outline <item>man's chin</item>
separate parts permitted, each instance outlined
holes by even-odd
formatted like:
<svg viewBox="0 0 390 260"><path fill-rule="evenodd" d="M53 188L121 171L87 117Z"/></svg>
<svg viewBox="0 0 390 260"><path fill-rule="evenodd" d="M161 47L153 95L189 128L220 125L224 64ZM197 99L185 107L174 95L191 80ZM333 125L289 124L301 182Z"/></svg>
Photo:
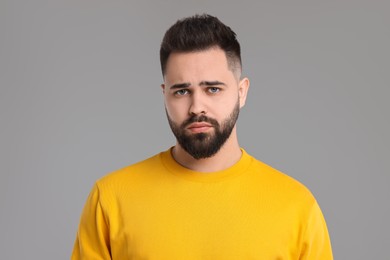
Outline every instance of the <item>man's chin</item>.
<svg viewBox="0 0 390 260"><path fill-rule="evenodd" d="M212 157L217 153L208 154L206 153L201 152L197 153L189 153L190 156L196 160L200 160L207 159Z"/></svg>
<svg viewBox="0 0 390 260"><path fill-rule="evenodd" d="M197 160L210 158L214 156L218 151L220 149L215 149L215 147L210 147L210 145L200 141L195 141L193 142L185 145L181 145L188 154L192 157Z"/></svg>

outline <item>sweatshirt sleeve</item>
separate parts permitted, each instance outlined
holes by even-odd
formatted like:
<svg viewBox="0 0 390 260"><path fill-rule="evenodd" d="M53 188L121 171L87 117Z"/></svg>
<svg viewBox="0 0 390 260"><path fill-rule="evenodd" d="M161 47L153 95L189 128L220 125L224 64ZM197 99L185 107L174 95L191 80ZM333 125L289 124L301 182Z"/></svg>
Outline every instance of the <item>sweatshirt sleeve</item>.
<svg viewBox="0 0 390 260"><path fill-rule="evenodd" d="M313 259L320 260L332 260L333 258L331 246L330 239L326 223L320 208L317 202L315 202L311 210L308 220L305 232L304 231L303 242L301 249L300 260L309 260Z"/></svg>
<svg viewBox="0 0 390 260"><path fill-rule="evenodd" d="M71 258L71 260L88 259L100 260L103 259L111 259L109 233L109 229L100 200L99 190L96 183L88 197L88 198L83 210Z"/></svg>

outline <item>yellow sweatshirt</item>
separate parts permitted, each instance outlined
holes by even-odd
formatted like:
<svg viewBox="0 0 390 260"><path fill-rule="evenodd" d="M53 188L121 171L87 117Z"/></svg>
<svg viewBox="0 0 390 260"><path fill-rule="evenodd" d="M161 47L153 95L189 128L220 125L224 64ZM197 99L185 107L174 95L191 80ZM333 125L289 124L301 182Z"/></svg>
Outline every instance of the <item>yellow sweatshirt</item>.
<svg viewBox="0 0 390 260"><path fill-rule="evenodd" d="M274 259L333 259L328 231L321 211L314 197L302 184L248 155L244 150L240 161L228 169L219 172L205 173L196 172L183 167L174 160L168 150L146 160L112 173L97 181L90 194L83 211L71 259L75 260L110 259L124 260L128 259L175 260L224 259L259 259L263 260Z"/></svg>

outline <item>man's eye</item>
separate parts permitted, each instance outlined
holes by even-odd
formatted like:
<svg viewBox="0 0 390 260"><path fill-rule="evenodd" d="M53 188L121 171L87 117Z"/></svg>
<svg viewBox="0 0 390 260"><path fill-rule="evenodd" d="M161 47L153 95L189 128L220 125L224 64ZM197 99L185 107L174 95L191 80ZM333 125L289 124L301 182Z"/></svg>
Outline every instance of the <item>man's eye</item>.
<svg viewBox="0 0 390 260"><path fill-rule="evenodd" d="M219 92L221 90L219 88L215 87L212 87L208 88L208 90L209 92L214 94L215 93Z"/></svg>
<svg viewBox="0 0 390 260"><path fill-rule="evenodd" d="M187 94L190 92L186 89L182 89L177 91L173 94L180 96L182 96Z"/></svg>

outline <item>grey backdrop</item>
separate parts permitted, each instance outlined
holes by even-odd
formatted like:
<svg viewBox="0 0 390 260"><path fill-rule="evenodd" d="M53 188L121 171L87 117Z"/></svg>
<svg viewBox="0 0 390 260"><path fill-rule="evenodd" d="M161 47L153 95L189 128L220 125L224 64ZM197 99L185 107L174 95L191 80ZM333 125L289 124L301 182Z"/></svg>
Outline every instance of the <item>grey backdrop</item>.
<svg viewBox="0 0 390 260"><path fill-rule="evenodd" d="M0 245L1 259L68 259L71 253L82 207L95 180L110 172L160 152L175 143L166 121L160 85L162 81L158 57L159 44L166 29L180 17L206 12L216 15L235 30L242 45L244 72L251 80L249 98L239 120L239 136L242 146L254 156L304 183L316 196L327 220L336 259L389 259L390 236L389 167L390 143L389 104L390 70L389 1L308 1L271 0L263 1L141 1L55 1L1 0L0 5L0 203Z"/></svg>

